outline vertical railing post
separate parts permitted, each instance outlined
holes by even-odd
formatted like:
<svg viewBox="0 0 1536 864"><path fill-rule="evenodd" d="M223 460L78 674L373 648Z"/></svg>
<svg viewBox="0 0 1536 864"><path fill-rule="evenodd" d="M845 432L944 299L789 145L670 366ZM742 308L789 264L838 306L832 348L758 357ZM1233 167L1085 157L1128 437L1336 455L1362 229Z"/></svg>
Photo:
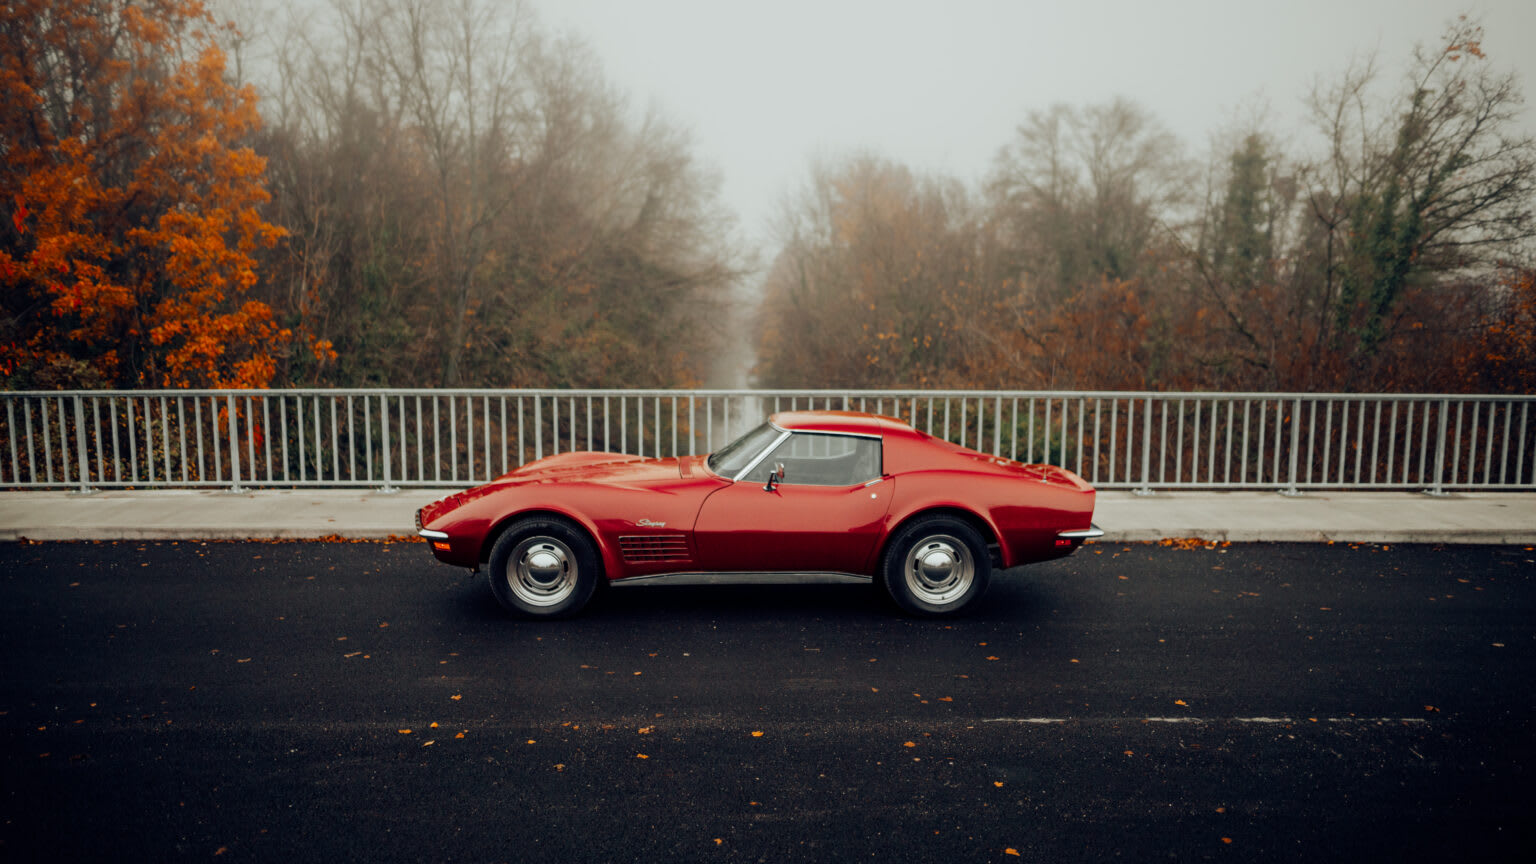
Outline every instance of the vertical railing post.
<svg viewBox="0 0 1536 864"><path fill-rule="evenodd" d="M1280 490L1280 494L1288 496L1299 496L1301 492L1297 485L1300 424L1301 410L1301 401L1298 397L1294 400L1290 420L1291 433L1290 440L1289 465L1289 477L1288 484L1284 489Z"/></svg>
<svg viewBox="0 0 1536 864"><path fill-rule="evenodd" d="M231 393L226 395L226 405L228 413L229 447L231 462L231 492L238 493L244 491L240 485L241 471L239 453L239 447L237 415L234 395Z"/></svg>
<svg viewBox="0 0 1536 864"><path fill-rule="evenodd" d="M1154 494L1153 490L1150 486L1150 451L1152 407L1152 400L1149 395L1144 401L1143 426L1141 486L1134 490L1135 495L1146 496Z"/></svg>
<svg viewBox="0 0 1536 864"><path fill-rule="evenodd" d="M74 420L77 444L77 463L79 478L78 494L88 494L93 491L89 484L89 473L86 436L83 407L83 397L77 393L73 398L75 421Z"/></svg>
<svg viewBox="0 0 1536 864"><path fill-rule="evenodd" d="M1434 472L1434 482L1430 489L1424 490L1426 494L1434 496L1445 496L1443 482L1445 463L1446 435L1448 427L1449 409L1450 400L1442 400L1439 413Z"/></svg>
<svg viewBox="0 0 1536 864"><path fill-rule="evenodd" d="M383 485L380 491L386 493L393 493L399 490L391 484L391 464L389 428L388 394L380 394L381 459L382 463ZM469 455L471 478L473 478L473 451ZM472 429L472 414L467 421Z"/></svg>

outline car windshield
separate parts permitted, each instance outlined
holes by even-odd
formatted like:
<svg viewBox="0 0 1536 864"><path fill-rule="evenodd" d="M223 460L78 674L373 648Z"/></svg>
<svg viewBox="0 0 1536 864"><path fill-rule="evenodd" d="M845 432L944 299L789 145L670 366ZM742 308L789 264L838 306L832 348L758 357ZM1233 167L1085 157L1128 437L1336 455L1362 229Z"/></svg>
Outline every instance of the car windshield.
<svg viewBox="0 0 1536 864"><path fill-rule="evenodd" d="M707 463L710 469L724 477L733 478L750 463L760 453L780 436L782 430L766 422L717 451L709 457Z"/></svg>

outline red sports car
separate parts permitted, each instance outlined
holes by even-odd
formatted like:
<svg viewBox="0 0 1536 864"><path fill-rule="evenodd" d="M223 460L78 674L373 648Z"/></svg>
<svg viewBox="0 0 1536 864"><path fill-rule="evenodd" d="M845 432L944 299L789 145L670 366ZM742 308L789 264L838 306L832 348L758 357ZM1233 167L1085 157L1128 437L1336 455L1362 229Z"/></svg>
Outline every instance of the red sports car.
<svg viewBox="0 0 1536 864"><path fill-rule="evenodd" d="M486 567L496 600L513 613L531 617L563 617L580 611L601 581L617 582L706 573L758 578L763 574L836 574L879 583L905 611L926 617L957 613L985 593L993 566L1005 568L1064 556L1103 532L1091 523L1095 492L1082 478L1060 467L1022 464L954 445L887 417L855 412L799 411L780 413L710 456L647 459L615 453L571 452L537 460L479 487L448 496L417 511L417 527L440 561L469 568Z"/></svg>

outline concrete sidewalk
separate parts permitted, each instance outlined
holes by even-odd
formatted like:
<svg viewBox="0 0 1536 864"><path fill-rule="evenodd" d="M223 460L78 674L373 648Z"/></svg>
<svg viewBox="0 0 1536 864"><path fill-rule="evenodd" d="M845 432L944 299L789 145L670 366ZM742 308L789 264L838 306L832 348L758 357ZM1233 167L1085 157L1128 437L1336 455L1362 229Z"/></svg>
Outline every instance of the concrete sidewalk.
<svg viewBox="0 0 1536 864"><path fill-rule="evenodd" d="M1174 492L1144 497L1113 491L1099 493L1094 521L1106 531L1105 540L1125 542L1183 538L1238 542L1498 543L1536 545L1536 493L1470 493L1439 497L1397 492L1315 492L1293 497L1267 492ZM365 490L161 491L104 491L86 495L60 491L0 491L0 540L225 539L317 538L332 535L363 540L414 536L414 510L450 491L437 489L383 493Z"/></svg>

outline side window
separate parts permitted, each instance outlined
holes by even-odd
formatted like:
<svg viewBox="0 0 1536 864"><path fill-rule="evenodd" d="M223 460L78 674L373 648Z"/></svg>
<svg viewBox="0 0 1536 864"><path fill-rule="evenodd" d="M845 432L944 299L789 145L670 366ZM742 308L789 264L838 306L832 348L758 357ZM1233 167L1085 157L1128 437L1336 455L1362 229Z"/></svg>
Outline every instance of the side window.
<svg viewBox="0 0 1536 864"><path fill-rule="evenodd" d="M882 476L881 441L875 438L795 432L756 466L747 479L764 484L775 464L782 463L785 469L784 484L829 486L849 486L861 484Z"/></svg>

